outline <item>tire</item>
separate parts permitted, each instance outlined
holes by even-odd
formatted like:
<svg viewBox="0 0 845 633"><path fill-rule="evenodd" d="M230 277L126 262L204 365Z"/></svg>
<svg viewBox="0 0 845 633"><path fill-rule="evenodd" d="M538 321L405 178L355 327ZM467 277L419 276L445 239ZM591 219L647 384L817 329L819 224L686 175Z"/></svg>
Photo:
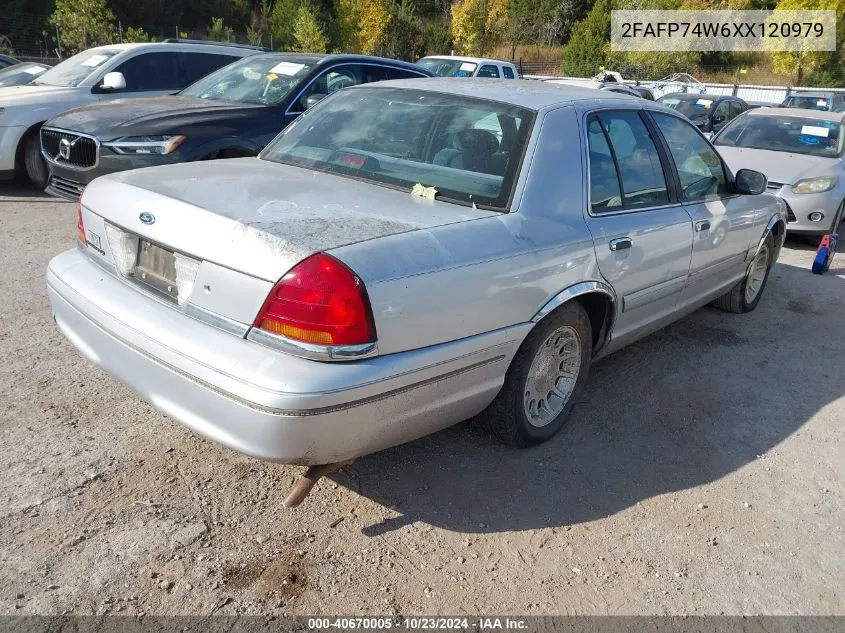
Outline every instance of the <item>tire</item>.
<svg viewBox="0 0 845 633"><path fill-rule="evenodd" d="M586 381L592 357L592 333L590 321L583 307L576 301L571 301L540 321L523 342L508 369L502 389L483 416L485 427L507 444L517 447L527 447L545 442L558 433L568 419L573 405L580 394ZM540 396L552 383L564 392L565 398L556 395L550 399L551 390ZM561 363L560 353L552 350L566 342L569 354ZM569 371L569 379L560 375L564 363ZM544 372L530 371L545 367L552 372ZM544 401L546 406L543 412L541 405Z"/></svg>
<svg viewBox="0 0 845 633"><path fill-rule="evenodd" d="M46 188L48 184L49 172L46 162L41 152L39 135L37 131L30 135L26 141L24 153L24 163L27 176L35 187L41 190Z"/></svg>
<svg viewBox="0 0 845 633"><path fill-rule="evenodd" d="M774 238L771 233L767 233L762 246L756 255L745 276L729 291L714 301L713 305L722 310L738 314L750 312L756 307L760 300L773 264L775 252L774 245Z"/></svg>
<svg viewBox="0 0 845 633"><path fill-rule="evenodd" d="M845 200L843 200L838 207L829 233L838 233L838 229L845 218Z"/></svg>

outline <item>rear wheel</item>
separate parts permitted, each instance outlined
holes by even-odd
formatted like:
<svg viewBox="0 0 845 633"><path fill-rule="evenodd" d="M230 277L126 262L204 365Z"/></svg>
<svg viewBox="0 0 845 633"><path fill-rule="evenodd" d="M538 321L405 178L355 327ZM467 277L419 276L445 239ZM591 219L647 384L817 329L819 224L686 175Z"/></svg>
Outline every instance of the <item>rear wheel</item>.
<svg viewBox="0 0 845 633"><path fill-rule="evenodd" d="M524 341L509 368L501 391L486 412L485 421L488 428L506 443L514 446L525 447L541 443L553 437L562 427L568 418L574 403L585 384L592 356L592 336L590 320L580 303L573 301L563 306L540 322Z"/></svg>
<svg viewBox="0 0 845 633"><path fill-rule="evenodd" d="M35 187L41 190L45 189L48 183L49 173L46 162L41 152L40 141L37 130L27 138L24 150L24 163L27 176Z"/></svg>
<svg viewBox="0 0 845 633"><path fill-rule="evenodd" d="M736 313L748 313L756 307L761 297L774 261L775 250L774 245L774 239L771 233L767 233L762 245L752 261L744 278L737 283L732 289L714 301L714 306L725 311Z"/></svg>

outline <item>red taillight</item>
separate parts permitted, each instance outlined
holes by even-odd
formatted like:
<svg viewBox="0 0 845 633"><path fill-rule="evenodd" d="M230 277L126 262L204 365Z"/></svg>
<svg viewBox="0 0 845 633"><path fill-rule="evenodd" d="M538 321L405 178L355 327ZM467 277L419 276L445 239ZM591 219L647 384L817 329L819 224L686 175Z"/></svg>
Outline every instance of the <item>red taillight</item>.
<svg viewBox="0 0 845 633"><path fill-rule="evenodd" d="M77 222L78 238L83 245L87 244L86 232L84 227L82 211L82 206L79 202L77 210Z"/></svg>
<svg viewBox="0 0 845 633"><path fill-rule="evenodd" d="M321 252L305 259L288 272L272 289L256 319L255 326L261 329L290 339L318 345L356 345L374 342L376 338L375 327L369 302L363 282L350 270L335 258Z"/></svg>

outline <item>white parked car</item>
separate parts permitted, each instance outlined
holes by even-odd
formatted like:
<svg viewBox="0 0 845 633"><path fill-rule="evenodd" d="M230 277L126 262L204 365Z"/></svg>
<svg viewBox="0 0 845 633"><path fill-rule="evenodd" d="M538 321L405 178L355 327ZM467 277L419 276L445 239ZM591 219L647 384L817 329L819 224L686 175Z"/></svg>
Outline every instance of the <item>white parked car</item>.
<svg viewBox="0 0 845 633"><path fill-rule="evenodd" d="M43 189L47 185L48 169L40 149L39 130L44 121L75 107L123 97L160 96L175 93L211 72L242 57L259 52L257 48L231 44L175 40L158 43L115 44L89 49L65 60L39 76L30 84L0 88L0 180L12 180L16 171L25 172L36 187Z"/></svg>
<svg viewBox="0 0 845 633"><path fill-rule="evenodd" d="M513 63L493 59L457 56L429 56L419 60L417 64L422 67L440 77L468 77L489 78L520 79L519 73Z"/></svg>

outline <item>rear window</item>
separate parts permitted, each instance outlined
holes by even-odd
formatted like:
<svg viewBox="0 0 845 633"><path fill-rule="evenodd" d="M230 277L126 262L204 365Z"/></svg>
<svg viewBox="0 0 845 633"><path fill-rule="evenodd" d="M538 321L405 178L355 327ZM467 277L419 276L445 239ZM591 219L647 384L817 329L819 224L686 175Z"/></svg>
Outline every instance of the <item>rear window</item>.
<svg viewBox="0 0 845 633"><path fill-rule="evenodd" d="M353 178L406 191L433 188L437 200L498 210L507 210L535 113L524 108L475 98L413 90L372 86L341 91L326 99L279 135L261 154L260 158Z"/></svg>
<svg viewBox="0 0 845 633"><path fill-rule="evenodd" d="M471 77L477 68L477 63L447 58L423 58L417 62L418 65L433 73L434 75L444 77Z"/></svg>
<svg viewBox="0 0 845 633"><path fill-rule="evenodd" d="M831 110L831 100L824 96L793 95L786 98L783 105L790 108L809 109L827 111Z"/></svg>

